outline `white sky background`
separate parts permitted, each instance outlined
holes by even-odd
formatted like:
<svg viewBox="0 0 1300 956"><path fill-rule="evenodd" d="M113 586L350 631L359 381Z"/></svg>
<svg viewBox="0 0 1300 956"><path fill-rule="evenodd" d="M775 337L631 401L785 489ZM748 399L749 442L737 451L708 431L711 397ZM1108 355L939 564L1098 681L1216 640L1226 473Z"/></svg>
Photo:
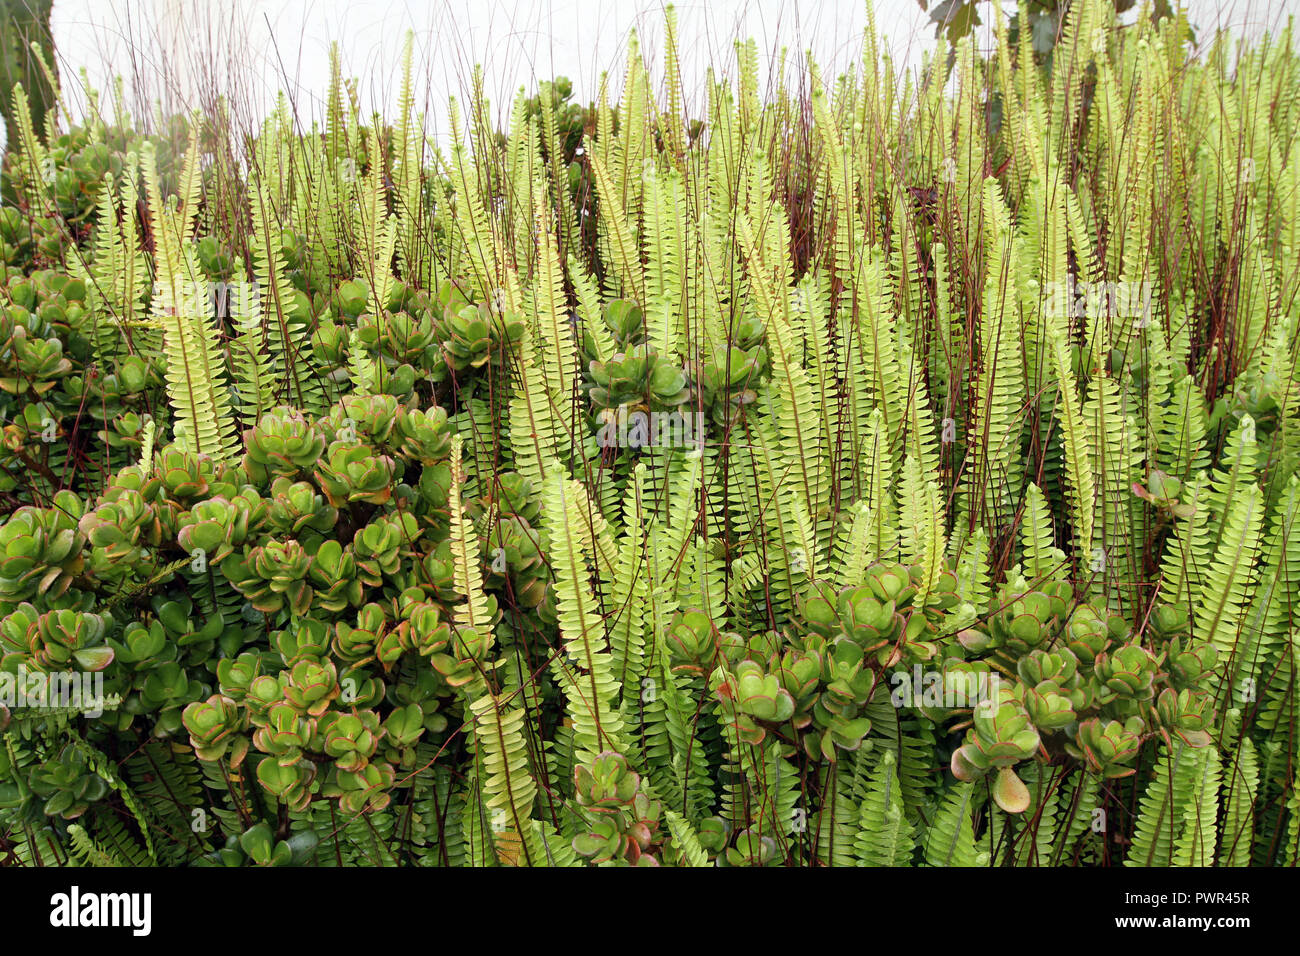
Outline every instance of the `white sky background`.
<svg viewBox="0 0 1300 956"><path fill-rule="evenodd" d="M303 123L320 118L329 77L328 52L332 41L340 44L344 77L358 77L361 108L393 116L400 86L401 49L407 29L415 31L416 107L428 114L427 126L441 142L446 140L447 95L457 95L464 105L473 64L481 62L494 113L504 123L515 91L522 85L534 91L535 79L567 74L574 82L575 97L584 103L597 97L601 71L610 70L613 96L619 89L623 47L630 29L636 27L646 59L659 63L662 49L662 2L655 0L184 0L54 0L52 23L63 86L77 111L76 74L83 66L106 104L112 75L123 76L129 106L138 116L160 97L169 109L200 106L197 90L217 87L232 94L246 122L260 120L281 88L289 91ZM849 67L859 53L868 0L677 0L679 49L686 98L699 97L706 66L733 71L732 40L752 36L757 43L764 72L784 45L794 53L810 48L829 76ZM1191 0L1187 4L1199 37L1208 38L1217 24L1244 38L1282 28L1288 15L1300 14L1300 0ZM935 44L934 29L915 0L874 0L876 24L898 66L915 67Z"/></svg>

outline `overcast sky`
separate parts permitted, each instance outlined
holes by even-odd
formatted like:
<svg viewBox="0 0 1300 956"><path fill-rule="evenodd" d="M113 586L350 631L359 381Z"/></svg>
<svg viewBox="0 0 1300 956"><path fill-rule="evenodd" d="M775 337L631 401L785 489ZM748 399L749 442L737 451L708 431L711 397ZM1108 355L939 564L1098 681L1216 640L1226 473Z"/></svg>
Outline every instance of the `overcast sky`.
<svg viewBox="0 0 1300 956"><path fill-rule="evenodd" d="M169 107L196 105L194 89L215 82L260 115L282 87L292 91L302 118L319 117L329 74L329 44L339 42L345 75L359 77L362 108L392 114L400 82L400 52L407 29L415 30L417 98L433 129L445 127L447 95L462 95L474 63L482 63L494 109L503 117L518 86L534 87L534 78L568 74L582 100L595 98L601 72L618 66L629 29L637 28L647 57L657 58L662 48L662 3L657 0L220 0L54 0L52 23L65 89L72 89L76 72L84 66L94 87L107 91L112 75L122 75L136 109L167 94ZM710 63L730 68L732 39L753 36L765 71L783 45L795 52L809 47L831 74L857 54L866 17L866 0L677 0L681 60L688 97ZM1245 37L1281 27L1289 14L1300 12L1300 0L1190 0L1193 23L1208 33L1218 23ZM899 65L919 65L922 51L934 48L933 29L916 0L875 0L876 22Z"/></svg>

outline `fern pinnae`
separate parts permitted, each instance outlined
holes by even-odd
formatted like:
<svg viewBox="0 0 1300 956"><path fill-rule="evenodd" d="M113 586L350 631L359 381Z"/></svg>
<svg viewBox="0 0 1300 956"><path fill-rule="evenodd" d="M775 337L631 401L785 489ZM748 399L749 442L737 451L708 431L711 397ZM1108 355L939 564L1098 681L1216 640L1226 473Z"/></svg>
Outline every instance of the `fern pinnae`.
<svg viewBox="0 0 1300 956"><path fill-rule="evenodd" d="M536 784L531 774L524 736L525 710L496 695L485 694L470 704L476 723L475 738L483 760L485 805L494 817L493 828L498 860L508 865L539 865L543 862L535 856L535 839L531 839L531 816L536 793ZM504 816L506 825L496 822Z"/></svg>
<svg viewBox="0 0 1300 956"><path fill-rule="evenodd" d="M910 865L911 856L916 846L914 830L904 811L902 794L897 775L897 759L892 751L884 750L878 756L868 781L866 791L859 802L858 831L854 840L857 865L866 867Z"/></svg>
<svg viewBox="0 0 1300 956"><path fill-rule="evenodd" d="M1172 863L1176 866L1213 866L1218 842L1219 792L1222 774L1222 760L1216 747L1202 747L1196 753L1196 773L1192 784L1193 790L1183 812L1182 832L1175 843Z"/></svg>
<svg viewBox="0 0 1300 956"><path fill-rule="evenodd" d="M704 867L709 866L707 853L700 844L698 835L693 830L689 822L681 815L669 809L664 815L676 849L685 864L694 867Z"/></svg>
<svg viewBox="0 0 1300 956"><path fill-rule="evenodd" d="M1244 620L1248 597L1256 576L1255 564L1259 556L1265 509L1262 490L1252 481L1253 424L1248 417L1236 434L1239 449L1228 472L1216 472L1210 482L1208 500L1211 510L1211 528L1218 523L1217 546L1204 578L1204 584L1197 601L1195 619L1198 636L1215 643L1227 679L1243 662L1236 656L1237 642Z"/></svg>
<svg viewBox="0 0 1300 956"><path fill-rule="evenodd" d="M1255 747L1249 737L1243 734L1239 739L1237 747L1224 762L1224 791L1223 800L1225 807L1217 861L1219 866L1247 866L1250 862L1251 848L1254 842L1255 809L1260 780L1259 765Z"/></svg>
<svg viewBox="0 0 1300 956"><path fill-rule="evenodd" d="M557 660L557 671L568 700L577 749L584 762L607 750L624 751L622 718L613 702L619 691L608 650L604 622L598 610L586 574L585 553L576 530L582 523L587 494L580 484L554 470L546 480L543 488L544 518L552 543L552 565L557 595L557 613L568 663Z"/></svg>
<svg viewBox="0 0 1300 956"><path fill-rule="evenodd" d="M823 445L819 418L816 414L812 388L806 372L797 358L789 316L787 289L774 287L767 272L768 265L760 259L756 240L747 218L742 216L737 219L738 234L747 256L750 280L760 311L769 316L768 331L775 379L780 395L778 419L782 435L792 447L783 455L800 479L796 493L802 497L807 516L814 521L825 505L829 489L829 467L818 447Z"/></svg>
<svg viewBox="0 0 1300 956"><path fill-rule="evenodd" d="M462 442L459 435L454 435L451 444L451 482L448 494L448 507L451 523L450 536L454 586L464 600L455 607L454 620L457 626L474 629L490 635L493 625L493 610L489 598L484 594L482 569L479 557L479 540L462 506L461 493L465 478L462 460Z"/></svg>
<svg viewBox="0 0 1300 956"><path fill-rule="evenodd" d="M1185 811L1189 804L1198 774L1198 762L1194 753L1180 741L1175 740L1172 746L1163 746L1158 754L1154 772L1140 800L1129 851L1124 861L1124 866L1137 867L1168 866L1172 864L1178 839L1182 832Z"/></svg>
<svg viewBox="0 0 1300 956"><path fill-rule="evenodd" d="M532 196L533 228L536 238L536 266L530 288L531 315L538 344L544 378L551 393L561 400L573 394L577 383L578 357L577 348L568 320L568 311L563 289L563 275L542 185L535 180Z"/></svg>
<svg viewBox="0 0 1300 956"><path fill-rule="evenodd" d="M144 145L142 163L151 211L155 253L155 283L152 312L164 331L164 346L169 359L165 370L169 400L177 416L176 439L188 449L221 460L233 457L236 445L233 417L229 414L224 363L212 318L208 313L207 285L199 268L189 233L197 213L199 152L195 128L181 177L182 203L178 211L165 203L160 191L155 151L151 142Z"/></svg>
<svg viewBox="0 0 1300 956"><path fill-rule="evenodd" d="M1095 481L1089 453L1090 435L1079 401L1065 341L1059 330L1053 328L1049 333L1049 354L1058 385L1060 399L1060 426L1064 443L1066 472L1069 479L1069 502L1073 528L1075 553L1091 554L1094 538Z"/></svg>
<svg viewBox="0 0 1300 956"><path fill-rule="evenodd" d="M962 783L952 788L935 814L927 829L924 846L924 856L926 865L940 867L970 867L987 865L989 854L977 850L972 821L974 783Z"/></svg>
<svg viewBox="0 0 1300 956"><path fill-rule="evenodd" d="M945 569L944 560L947 547L943 503L936 480L922 473L918 460L909 455L905 460L900 482L900 513L904 559L922 568L917 601L921 606L937 584Z"/></svg>
<svg viewBox="0 0 1300 956"><path fill-rule="evenodd" d="M314 411L324 411L325 400L318 375L305 356L310 354L307 330L304 323L293 315L294 301L293 288L286 275L286 265L276 224L278 218L268 184L260 176L249 191L254 234L251 244L256 288L262 295L256 315L263 339L267 342L269 355L274 357L270 370L279 377L273 391L298 407ZM238 315L248 323L253 317L252 309L245 306ZM261 358L260 353L245 356L245 362L260 362ZM254 327L246 324L245 333L253 333ZM244 348L254 348L250 340Z"/></svg>
<svg viewBox="0 0 1300 956"><path fill-rule="evenodd" d="M644 271L641 262L638 244L634 241L623 202L604 162L588 142L588 153L597 193L602 207L600 219L606 234L610 250L609 275L616 278L617 284L614 291L643 305L646 301Z"/></svg>

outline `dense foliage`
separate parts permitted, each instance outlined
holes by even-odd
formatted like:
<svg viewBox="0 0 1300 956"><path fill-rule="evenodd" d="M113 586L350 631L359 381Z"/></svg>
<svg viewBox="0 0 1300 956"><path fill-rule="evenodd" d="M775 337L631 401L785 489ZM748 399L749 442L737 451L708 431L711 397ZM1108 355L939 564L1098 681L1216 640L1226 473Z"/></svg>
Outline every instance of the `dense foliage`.
<svg viewBox="0 0 1300 956"><path fill-rule="evenodd" d="M582 108L559 79L517 99L503 134L477 94L450 150L438 150L413 107L410 48L396 124L365 123L335 61L325 123L304 130L284 99L255 135L240 135L225 113L138 124L124 114L69 129L52 113L44 137L22 119L5 169L0 310L0 686L32 692L0 709L0 851L7 862L164 864L1295 865L1300 845L1295 775L1299 485L1300 69L1290 34L1236 54L1225 37L1194 56L1182 13L1120 26L1110 0L1078 0L1044 63L1022 29L984 54L966 37L904 82L867 29L859 70L831 81L811 62L760 98L756 45L739 42L731 79L711 75L702 116L686 117L671 10L663 65L652 73L632 42L618 93ZM68 700L73 676L101 689L103 698Z"/></svg>

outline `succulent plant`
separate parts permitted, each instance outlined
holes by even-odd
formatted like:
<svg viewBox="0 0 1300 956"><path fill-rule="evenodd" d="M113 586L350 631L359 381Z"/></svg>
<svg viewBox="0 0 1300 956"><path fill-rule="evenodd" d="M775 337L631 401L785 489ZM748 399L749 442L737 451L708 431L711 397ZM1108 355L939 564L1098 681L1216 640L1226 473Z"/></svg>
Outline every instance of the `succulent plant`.
<svg viewBox="0 0 1300 956"><path fill-rule="evenodd" d="M1085 666L1092 666L1096 658L1106 650L1110 642L1106 621L1094 608L1086 604L1080 604L1067 620L1064 631L1064 638L1068 647L1078 660Z"/></svg>
<svg viewBox="0 0 1300 956"><path fill-rule="evenodd" d="M131 622L126 625L120 639L107 638L107 643L114 649L114 659L120 663L130 665L142 671L168 660L174 660L179 649L178 645L170 639L161 621L154 620L147 626L139 622Z"/></svg>
<svg viewBox="0 0 1300 956"><path fill-rule="evenodd" d="M358 577L367 584L377 588L383 584L385 576L391 576L399 569L403 555L409 554L420 532L418 521L408 512L400 512L379 518L357 531L352 546Z"/></svg>
<svg viewBox="0 0 1300 956"><path fill-rule="evenodd" d="M757 745L764 740L768 730L760 724L775 724L790 720L794 716L795 700L782 685L777 675L765 673L761 665L751 660L741 660L730 674L721 668L712 676L711 685L729 719L729 724L744 742Z"/></svg>
<svg viewBox="0 0 1300 956"><path fill-rule="evenodd" d="M351 394L343 397L331 407L327 416L320 423L328 445L337 442L351 443L364 442L375 448L386 446L392 438L400 410L399 402L390 394Z"/></svg>
<svg viewBox="0 0 1300 956"><path fill-rule="evenodd" d="M484 669L484 661L492 636L476 628L459 626L451 629L445 651L434 652L430 656L430 661L434 668L451 687L457 688L467 686L480 679Z"/></svg>
<svg viewBox="0 0 1300 956"><path fill-rule="evenodd" d="M215 693L205 701L187 704L182 714L182 719L196 754L201 760L218 761L231 752L231 765L238 765L248 748L248 739L238 734L244 721L236 701Z"/></svg>
<svg viewBox="0 0 1300 956"><path fill-rule="evenodd" d="M356 607L363 603L364 585L359 575L354 555L350 546L344 546L334 539L318 541L316 552L310 554L311 562L308 573L313 590L313 605L324 611L338 612L349 606Z"/></svg>
<svg viewBox="0 0 1300 956"><path fill-rule="evenodd" d="M302 866L311 861L320 842L315 830L307 830L296 833L287 839L277 840L269 824L263 822L254 825L238 835L232 834L221 849L205 857L206 864L233 867L250 864L261 867Z"/></svg>
<svg viewBox="0 0 1300 956"><path fill-rule="evenodd" d="M7 376L0 375L0 389L15 394L27 389L38 395L46 394L59 384L59 379L71 372L74 366L63 354L62 342L57 338L44 339L31 337L23 326L17 326L9 338L13 375Z"/></svg>
<svg viewBox="0 0 1300 956"><path fill-rule="evenodd" d="M325 438L302 413L288 407L281 407L272 410L262 416L248 436L246 458L251 473L263 472L272 476L292 478L315 467L325 450Z"/></svg>
<svg viewBox="0 0 1300 956"><path fill-rule="evenodd" d="M1111 652L1098 655L1094 663L1095 674L1107 693L1116 697L1141 700L1152 697L1157 662L1149 650L1137 644L1127 644Z"/></svg>
<svg viewBox="0 0 1300 956"><path fill-rule="evenodd" d="M43 613L28 630L28 646L31 662L43 669L63 668L74 660L82 667L91 671L103 670L113 661L112 647L103 646L106 624L105 618L99 615L64 609Z"/></svg>
<svg viewBox="0 0 1300 956"><path fill-rule="evenodd" d="M1169 642L1167 653L1170 678L1178 689L1192 689L1198 686L1201 680L1213 671L1218 658L1217 649L1209 642L1197 641L1189 637L1184 639L1174 638Z"/></svg>
<svg viewBox="0 0 1300 956"><path fill-rule="evenodd" d="M48 816L57 816L65 820L77 820L95 803L105 798L109 791L108 781L91 766L84 750L74 744L69 744L56 756L34 768L29 775L30 790L43 800L43 812Z"/></svg>
<svg viewBox="0 0 1300 956"><path fill-rule="evenodd" d="M422 600L410 604L403 608L403 620L398 626L407 630L406 643L423 656L427 657L445 652L451 639L450 625L437 603Z"/></svg>
<svg viewBox="0 0 1300 956"><path fill-rule="evenodd" d="M1214 710L1213 701L1205 691L1186 689L1177 692L1172 688L1165 688L1158 697L1155 709L1159 725L1177 736L1185 743L1193 747L1207 747L1212 741Z"/></svg>
<svg viewBox="0 0 1300 956"><path fill-rule="evenodd" d="M699 383L715 420L721 424L735 424L741 412L757 400L756 386L760 383L767 364L767 352L762 346L757 344L745 349L732 345L716 348L703 368Z"/></svg>
<svg viewBox="0 0 1300 956"><path fill-rule="evenodd" d="M1023 590L1011 585L1004 589L999 600L999 611L989 619L989 634L993 647L1003 648L1015 659L1050 642L1066 617L1072 593L1068 583L1046 582L1038 590Z"/></svg>
<svg viewBox="0 0 1300 956"><path fill-rule="evenodd" d="M435 323L435 335L440 345L447 368L454 373L483 367L495 359L499 363L501 352L510 348L523 336L524 323L517 317L501 313L484 304L465 304L462 296L453 296ZM458 297L462 304L455 304Z"/></svg>
<svg viewBox="0 0 1300 956"><path fill-rule="evenodd" d="M276 760L267 758L260 761L256 766L256 776L259 783L267 792L275 796L291 810L301 811L307 807L311 801L313 794L312 788L316 778L315 766L306 761L300 761L291 765L284 765Z"/></svg>
<svg viewBox="0 0 1300 956"><path fill-rule="evenodd" d="M363 313L358 316L353 343L367 349L381 352L389 363L420 363L436 340L430 313L418 318L405 311L385 311L381 314Z"/></svg>
<svg viewBox="0 0 1300 956"><path fill-rule="evenodd" d="M316 481L331 505L337 508L354 501L383 504L392 497L392 484L396 468L394 461L389 456L376 454L366 445L339 440L330 445L326 455L320 460L314 473Z"/></svg>
<svg viewBox="0 0 1300 956"><path fill-rule="evenodd" d="M1023 705L1010 688L999 687L999 697L975 708L973 712L973 727L966 733L966 743L952 754L952 771L959 779L968 780L976 779L993 767L1009 767L1032 756L1040 745L1040 737Z"/></svg>
<svg viewBox="0 0 1300 956"><path fill-rule="evenodd" d="M1125 721L1091 718L1081 722L1074 742L1067 742L1066 747L1073 755L1084 761L1089 770L1109 778L1129 776L1135 772L1134 768L1125 765L1136 755L1139 748L1144 727L1140 718L1132 717Z"/></svg>
<svg viewBox="0 0 1300 956"><path fill-rule="evenodd" d="M743 830L736 835L734 845L726 848L724 858L728 866L737 867L760 867L775 864L779 857L779 849L776 839L771 835L754 828Z"/></svg>
<svg viewBox="0 0 1300 956"><path fill-rule="evenodd" d="M318 717L328 709L332 701L338 697L341 691L337 678L337 669L333 663L301 660L291 669L283 688L285 699L302 715Z"/></svg>
<svg viewBox="0 0 1300 956"><path fill-rule="evenodd" d="M385 732L381 727L378 715L374 711L364 710L349 714L333 712L327 714L320 720L319 731L323 738L324 752L334 760L334 765L338 770L355 773L364 769L374 755Z"/></svg>
<svg viewBox="0 0 1300 956"><path fill-rule="evenodd" d="M315 749L318 730L318 721L302 716L301 711L288 702L278 702L271 705L266 714L265 722L257 727L252 738L253 745L260 751L272 757L283 766L294 766L303 759L305 752Z"/></svg>
<svg viewBox="0 0 1300 956"><path fill-rule="evenodd" d="M632 771L625 757L617 752L602 752L590 762L575 768L575 796L591 826L588 832L573 839L575 851L599 863L620 859L636 865L655 865L654 857L648 852L654 843L661 809L658 802L645 792L640 776Z"/></svg>
<svg viewBox="0 0 1300 956"><path fill-rule="evenodd" d="M311 483L305 481L291 482L286 478L281 477L272 482L269 509L263 508L267 513L267 523L274 533L282 535L301 535L304 531L322 534L328 533L336 524L339 512L333 505L329 504Z"/></svg>
<svg viewBox="0 0 1300 956"><path fill-rule="evenodd" d="M295 615L305 615L311 606L313 592L307 580L312 558L297 540L280 541L272 539L265 544L252 547L245 545L243 556L235 556L222 564L222 570L233 585L250 600L255 609L268 613L274 613L286 607Z"/></svg>
<svg viewBox="0 0 1300 956"><path fill-rule="evenodd" d="M218 496L196 503L192 509L180 515L177 542L190 555L201 552L209 564L217 564L250 539L250 531L255 533L265 517L267 509L264 502L251 489L231 500Z"/></svg>
<svg viewBox="0 0 1300 956"><path fill-rule="evenodd" d="M346 373L346 357L349 341L348 328L339 322L321 322L311 338L312 354L323 370L329 370L326 374L332 378Z"/></svg>
<svg viewBox="0 0 1300 956"><path fill-rule="evenodd" d="M202 699L211 689L176 661L164 661L146 673L139 691L139 704L141 712L154 717L153 733L168 736L179 732L183 725L182 717L184 708L191 702Z"/></svg>
<svg viewBox="0 0 1300 956"><path fill-rule="evenodd" d="M59 492L52 508L21 507L0 526L0 601L17 602L42 594L47 599L63 594L83 568L85 539L78 527L83 502L70 492Z"/></svg>
<svg viewBox="0 0 1300 956"><path fill-rule="evenodd" d="M852 641L841 641L824 647L817 657L821 665L820 680L821 686L812 708L812 728L815 732L803 736L805 752L834 761L836 748L848 751L856 750L871 728L871 721L863 712L875 688L876 676L864 663L859 647Z"/></svg>
<svg viewBox="0 0 1300 956"><path fill-rule="evenodd" d="M426 731L426 717L422 708L418 703L412 703L394 709L384 721L381 742L386 760L407 770L413 766L416 756L416 746Z"/></svg>
<svg viewBox="0 0 1300 956"><path fill-rule="evenodd" d="M337 797L344 812L352 814L380 811L388 806L392 798L391 789L396 776L394 769L386 763L374 761L365 764L363 768L354 772L334 770L328 783L323 784L321 792L325 796Z"/></svg>
<svg viewBox="0 0 1300 956"><path fill-rule="evenodd" d="M654 351L652 347L643 344L631 347L627 352L615 354L608 362L592 361L588 368L595 384L590 391L591 402L598 409L617 409L622 406L671 407L685 402L690 396L690 390L683 372Z"/></svg>
<svg viewBox="0 0 1300 956"><path fill-rule="evenodd" d="M1070 650L1063 648L1057 651L1036 650L1021 658L1017 666L1023 690L1021 699L1035 726L1048 731L1066 728L1077 721L1076 708L1082 709L1088 702L1088 695L1083 689L1083 682L1078 672L1078 661Z"/></svg>
<svg viewBox="0 0 1300 956"><path fill-rule="evenodd" d="M226 658L217 662L217 674L221 695L232 700L237 704L243 704L253 681L257 678L263 676L263 658L258 654L250 651L233 658Z"/></svg>
<svg viewBox="0 0 1300 956"><path fill-rule="evenodd" d="M208 494L215 471L212 460L207 456L188 451L176 445L170 445L159 453L158 473L169 496L178 501L200 498Z"/></svg>
<svg viewBox="0 0 1300 956"><path fill-rule="evenodd" d="M399 439L399 451L404 457L424 465L432 465L446 459L450 446L450 432L447 422L448 418L446 410L439 406L434 406L426 411L408 410L402 411L397 418L395 432Z"/></svg>
<svg viewBox="0 0 1300 956"><path fill-rule="evenodd" d="M713 623L706 613L697 609L689 609L678 614L669 627L666 636L667 646L675 669L684 669L696 674L704 674L712 670L717 649Z"/></svg>

